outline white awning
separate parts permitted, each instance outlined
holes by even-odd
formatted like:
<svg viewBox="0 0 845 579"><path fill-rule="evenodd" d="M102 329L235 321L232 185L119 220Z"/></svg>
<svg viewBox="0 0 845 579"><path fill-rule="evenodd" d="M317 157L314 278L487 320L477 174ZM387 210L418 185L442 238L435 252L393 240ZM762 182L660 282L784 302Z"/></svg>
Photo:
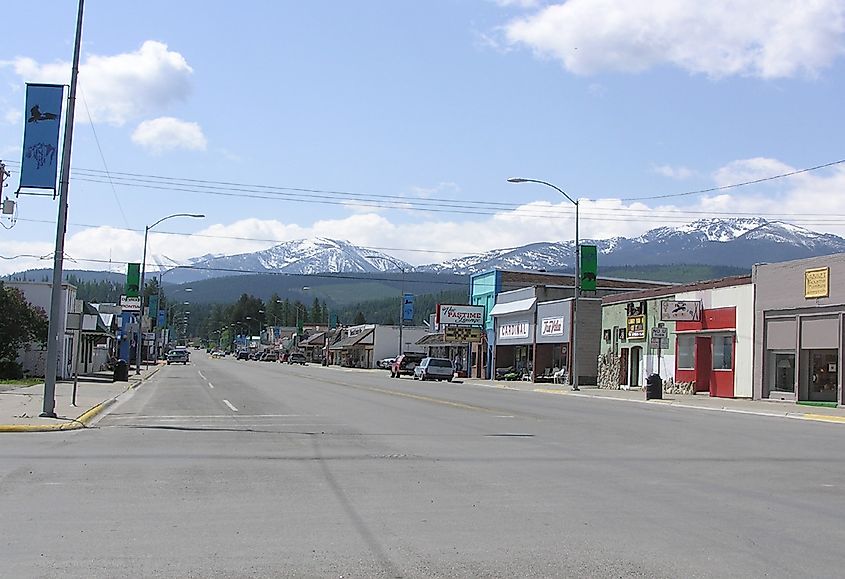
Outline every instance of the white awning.
<svg viewBox="0 0 845 579"><path fill-rule="evenodd" d="M491 315L496 316L528 311L533 308L536 302L536 297L505 303L495 305L491 311Z"/></svg>

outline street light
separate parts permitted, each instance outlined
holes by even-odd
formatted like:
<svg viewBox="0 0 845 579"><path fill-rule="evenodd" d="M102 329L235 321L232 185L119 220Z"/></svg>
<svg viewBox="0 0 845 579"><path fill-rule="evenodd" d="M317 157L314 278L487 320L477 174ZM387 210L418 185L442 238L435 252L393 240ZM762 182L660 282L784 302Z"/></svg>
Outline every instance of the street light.
<svg viewBox="0 0 845 579"><path fill-rule="evenodd" d="M404 315L405 275L406 272L405 267L392 257L382 254L378 255L364 255L365 258L370 259L386 259L395 265L401 271L402 275L401 290L399 304L400 302L399 323L399 345L397 354L397 358L403 354L403 337Z"/></svg>
<svg viewBox="0 0 845 579"><path fill-rule="evenodd" d="M181 213L169 215L158 220L151 225L145 227L143 254L141 265L140 291L141 297L141 310L138 317L138 329L136 347L136 375L140 373L141 356L143 342L142 337L142 327L141 320L143 319L145 282L145 265L148 237L149 231L159 224L166 220L177 217L204 218L205 214Z"/></svg>
<svg viewBox="0 0 845 579"><path fill-rule="evenodd" d="M579 233L579 200L571 198L568 194L558 187L548 182L542 180L523 178L508 178L507 181L511 183L524 183L528 182L541 184L547 186L556 190L560 193L571 203L575 206L575 273L574 296L573 312L572 347L572 391L579 391L579 380L577 360L577 328L578 330L577 317L581 282L580 275L580 256Z"/></svg>

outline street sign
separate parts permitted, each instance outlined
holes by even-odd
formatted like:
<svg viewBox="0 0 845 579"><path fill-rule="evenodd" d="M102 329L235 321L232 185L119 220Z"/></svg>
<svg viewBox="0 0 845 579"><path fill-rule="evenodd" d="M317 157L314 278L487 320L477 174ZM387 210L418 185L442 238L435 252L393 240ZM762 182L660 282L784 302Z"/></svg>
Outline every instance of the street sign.
<svg viewBox="0 0 845 579"><path fill-rule="evenodd" d="M668 349L669 345L669 341L668 338L660 338L652 337L650 341L650 348L659 350Z"/></svg>
<svg viewBox="0 0 845 579"><path fill-rule="evenodd" d="M651 333L651 338L668 338L668 328L660 326L656 327L653 327Z"/></svg>
<svg viewBox="0 0 845 579"><path fill-rule="evenodd" d="M120 306L123 311L135 311L140 312L141 308L141 296L133 297L122 295L120 299Z"/></svg>

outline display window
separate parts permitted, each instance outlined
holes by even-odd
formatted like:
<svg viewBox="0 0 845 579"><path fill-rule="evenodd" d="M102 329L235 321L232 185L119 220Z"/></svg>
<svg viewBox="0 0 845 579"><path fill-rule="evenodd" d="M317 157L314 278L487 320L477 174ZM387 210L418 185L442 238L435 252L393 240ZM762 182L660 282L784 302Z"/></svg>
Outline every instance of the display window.
<svg viewBox="0 0 845 579"><path fill-rule="evenodd" d="M837 402L838 376L838 350L830 349L828 350L810 350L808 354L809 361L808 368L809 373L808 386L808 400L814 401Z"/></svg>
<svg viewBox="0 0 845 579"><path fill-rule="evenodd" d="M712 345L713 349L712 362L712 366L714 370L731 370L733 367L733 345L734 339L733 335L718 335L713 337Z"/></svg>
<svg viewBox="0 0 845 579"><path fill-rule="evenodd" d="M695 343L695 337L691 335L677 335L677 368L680 369L693 370L695 367L694 355Z"/></svg>
<svg viewBox="0 0 845 579"><path fill-rule="evenodd" d="M784 352L768 351L768 379L769 395L788 394L794 394L795 388L795 352Z"/></svg>

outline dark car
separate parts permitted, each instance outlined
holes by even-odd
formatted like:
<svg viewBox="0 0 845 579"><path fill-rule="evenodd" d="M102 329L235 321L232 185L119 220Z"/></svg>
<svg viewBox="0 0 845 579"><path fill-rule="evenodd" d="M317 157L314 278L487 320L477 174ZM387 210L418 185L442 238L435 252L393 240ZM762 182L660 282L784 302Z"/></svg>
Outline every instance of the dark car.
<svg viewBox="0 0 845 579"><path fill-rule="evenodd" d="M295 364L297 363L302 365L306 365L306 359L304 354L295 352L288 355L287 360L288 364Z"/></svg>
<svg viewBox="0 0 845 579"><path fill-rule="evenodd" d="M237 354L236 359L239 360L248 360L250 355L248 350L239 350Z"/></svg>
<svg viewBox="0 0 845 579"><path fill-rule="evenodd" d="M181 348L175 348L167 353L166 359L168 365L174 363L178 363L187 364L189 360L189 354L187 349Z"/></svg>
<svg viewBox="0 0 845 579"><path fill-rule="evenodd" d="M267 350L260 356L260 361L277 362L279 358L277 351L273 350Z"/></svg>
<svg viewBox="0 0 845 579"><path fill-rule="evenodd" d="M425 354L415 354L404 354L398 357L391 366L391 378L398 378L402 375L413 375L415 367L425 358Z"/></svg>

